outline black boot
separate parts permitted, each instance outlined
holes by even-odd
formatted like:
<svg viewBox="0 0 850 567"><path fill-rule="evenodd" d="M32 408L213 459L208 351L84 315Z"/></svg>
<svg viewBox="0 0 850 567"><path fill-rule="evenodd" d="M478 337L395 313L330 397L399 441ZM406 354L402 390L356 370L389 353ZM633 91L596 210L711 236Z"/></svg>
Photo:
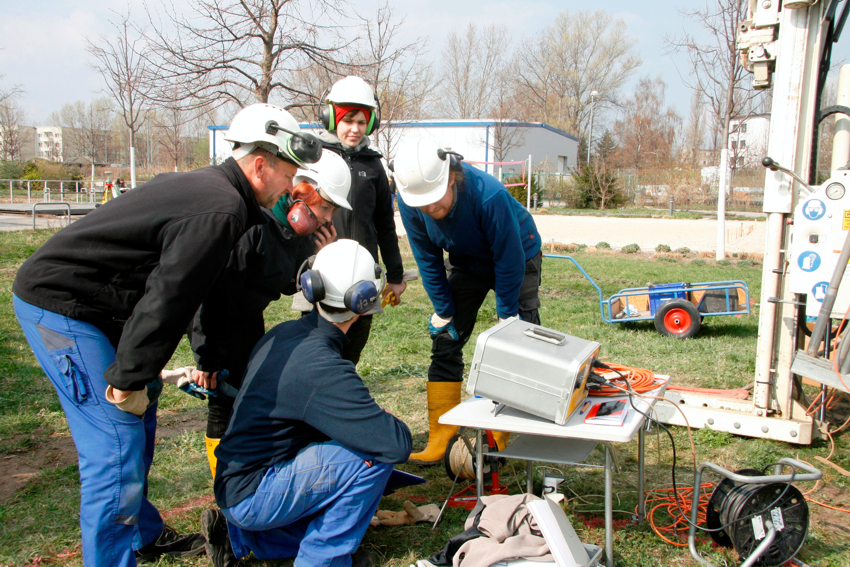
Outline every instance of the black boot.
<svg viewBox="0 0 850 567"><path fill-rule="evenodd" d="M202 511L201 520L201 526L203 535L206 539L206 551L208 556L214 567L235 567L240 564L233 553L229 539L225 517L221 511L217 509L211 509Z"/></svg>
<svg viewBox="0 0 850 567"><path fill-rule="evenodd" d="M183 558L204 554L204 537L198 533L180 535L171 527L165 526L158 538L135 552L137 562L153 562L163 555L167 555L174 558Z"/></svg>

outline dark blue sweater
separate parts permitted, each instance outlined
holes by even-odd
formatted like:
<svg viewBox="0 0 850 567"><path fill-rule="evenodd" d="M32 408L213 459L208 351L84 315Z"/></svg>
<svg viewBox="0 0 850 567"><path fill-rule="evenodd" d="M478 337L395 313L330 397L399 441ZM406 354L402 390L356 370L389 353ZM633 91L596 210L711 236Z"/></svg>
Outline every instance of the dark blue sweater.
<svg viewBox="0 0 850 567"><path fill-rule="evenodd" d="M464 180L456 190L457 194L453 208L444 219L435 220L418 209L406 205L400 199L399 209L424 286L437 314L446 318L454 315L455 308L443 261L443 250L448 251L451 265L472 273L495 278L496 305L499 318L506 318L517 315L520 288L524 277L526 261L532 259L541 249L540 237L532 216L505 188L500 182L490 175L464 163Z"/></svg>
<svg viewBox="0 0 850 567"><path fill-rule="evenodd" d="M368 454L382 462L401 463L406 461L411 451L411 433L404 423L379 407L356 372L354 364L341 358L340 352L347 340L344 333L314 312L298 320L285 322L271 329L256 346L249 362L243 385L236 400L230 424L216 451L218 462L214 488L218 505L223 508L231 507L253 494L268 469L278 462L289 460L310 443L334 440L352 450Z"/></svg>

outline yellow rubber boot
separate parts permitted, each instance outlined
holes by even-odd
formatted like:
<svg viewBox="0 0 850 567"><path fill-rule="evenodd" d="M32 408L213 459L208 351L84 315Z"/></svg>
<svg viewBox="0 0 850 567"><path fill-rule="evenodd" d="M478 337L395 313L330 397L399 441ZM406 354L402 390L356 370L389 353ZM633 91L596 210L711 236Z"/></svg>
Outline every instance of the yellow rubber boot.
<svg viewBox="0 0 850 567"><path fill-rule="evenodd" d="M498 449L500 451L505 449L508 443L511 433L509 432L505 432L492 430L491 432Z"/></svg>
<svg viewBox="0 0 850 567"><path fill-rule="evenodd" d="M208 459L213 480L215 479L215 476L217 460L214 452L215 448L219 445L220 439L218 438L210 438L205 436L206 447Z"/></svg>
<svg viewBox="0 0 850 567"><path fill-rule="evenodd" d="M429 436L426 448L420 453L411 454L408 461L410 463L424 465L432 465L441 461L444 457L448 441L458 432L459 428L455 426L440 424L438 420L445 413L460 403L461 382L427 382L427 393L429 424Z"/></svg>

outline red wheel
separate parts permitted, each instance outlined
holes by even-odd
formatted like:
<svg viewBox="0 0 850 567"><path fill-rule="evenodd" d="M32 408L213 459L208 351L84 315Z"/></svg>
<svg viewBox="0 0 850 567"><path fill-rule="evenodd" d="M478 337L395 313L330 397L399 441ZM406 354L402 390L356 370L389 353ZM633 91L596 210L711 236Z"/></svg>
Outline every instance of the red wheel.
<svg viewBox="0 0 850 567"><path fill-rule="evenodd" d="M688 301L680 299L674 299L666 302L657 310L654 320L656 330L660 333L666 336L671 336L682 339L694 336L699 330L701 326L701 317L695 306Z"/></svg>

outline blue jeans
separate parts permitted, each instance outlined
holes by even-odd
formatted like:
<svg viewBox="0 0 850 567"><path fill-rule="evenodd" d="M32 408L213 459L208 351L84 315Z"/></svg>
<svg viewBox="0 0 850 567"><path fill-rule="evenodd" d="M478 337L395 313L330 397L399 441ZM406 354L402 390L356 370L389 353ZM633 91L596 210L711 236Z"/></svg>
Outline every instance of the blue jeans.
<svg viewBox="0 0 850 567"><path fill-rule="evenodd" d="M136 566L134 551L155 540L165 527L158 511L147 499L147 475L153 458L156 423L156 403L149 407L143 418L124 412L105 399L107 385L102 374L115 360L115 349L103 333L95 326L36 307L14 296L14 308L21 327L39 363L55 387L66 416L78 452L81 489L80 517L84 566Z"/></svg>
<svg viewBox="0 0 850 567"><path fill-rule="evenodd" d="M375 513L394 465L374 461L370 467L365 461L372 458L368 455L352 451L333 441L309 444L293 459L279 463L268 470L254 494L236 505L222 510L228 521L228 529L234 554L238 557L247 556L251 550L258 559L278 559L296 557L295 567L350 567L350 555L358 548L371 519Z"/></svg>

